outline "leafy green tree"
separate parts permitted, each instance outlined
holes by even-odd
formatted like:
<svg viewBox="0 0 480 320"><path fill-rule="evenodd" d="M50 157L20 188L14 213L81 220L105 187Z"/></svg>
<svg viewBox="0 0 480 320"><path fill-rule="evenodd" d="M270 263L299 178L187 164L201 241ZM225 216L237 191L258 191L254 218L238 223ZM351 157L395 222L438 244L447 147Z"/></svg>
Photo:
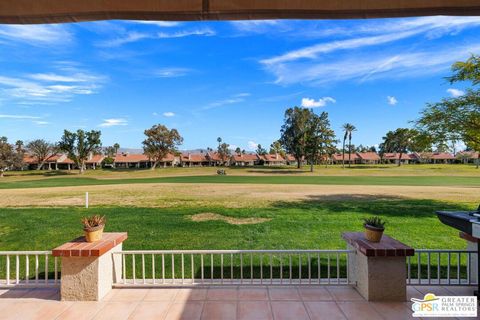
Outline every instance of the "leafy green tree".
<svg viewBox="0 0 480 320"><path fill-rule="evenodd" d="M399 153L398 166L401 166L401 160L403 159L403 155L409 152L419 152L424 150L425 146L425 141L428 141L423 134L417 130L413 129L403 128L399 128L394 131L390 131L383 137L383 141L380 145L380 152L383 156L384 153Z"/></svg>
<svg viewBox="0 0 480 320"><path fill-rule="evenodd" d="M175 153L177 151L177 147L183 143L183 139L177 130L173 129L169 130L165 125L157 124L146 130L144 132L146 139L142 142L143 146L144 154L148 156L154 163L151 169L154 170L158 164L167 154L171 153Z"/></svg>
<svg viewBox="0 0 480 320"><path fill-rule="evenodd" d="M113 146L115 152L115 156L117 154L120 148L120 147L119 143L115 143Z"/></svg>
<svg viewBox="0 0 480 320"><path fill-rule="evenodd" d="M259 155L266 155L267 153L266 149L261 146L261 144L258 144L257 146L256 153Z"/></svg>
<svg viewBox="0 0 480 320"><path fill-rule="evenodd" d="M294 107L295 108L290 108L285 111L284 122L281 129L281 136L280 141L286 152L293 155L297 162L297 168L301 167L302 160L306 155L306 147L308 131L308 123L313 112L309 109Z"/></svg>
<svg viewBox="0 0 480 320"><path fill-rule="evenodd" d="M27 151L36 159L37 163L37 170L40 170L44 165L47 159L54 155L58 152L58 147L54 144L53 144L42 139L37 139L29 142L26 146Z"/></svg>
<svg viewBox="0 0 480 320"><path fill-rule="evenodd" d="M283 157L287 156L285 151L284 148L283 148L280 140L276 140L278 141L274 141L270 146L269 154L279 154Z"/></svg>
<svg viewBox="0 0 480 320"><path fill-rule="evenodd" d="M80 174L83 174L85 170L85 163L88 159L91 154L100 153L101 145L101 132L93 130L91 131L85 131L80 129L75 132L71 132L67 130L64 130L64 133L58 145L59 150L65 152L70 159L76 164L79 169Z"/></svg>
<svg viewBox="0 0 480 320"><path fill-rule="evenodd" d="M4 176L4 172L12 167L16 167L20 166L23 161L23 157L20 157L20 154L15 150L15 146L11 145L6 137L0 137L0 178Z"/></svg>
<svg viewBox="0 0 480 320"><path fill-rule="evenodd" d="M231 153L229 148L229 144L225 143L220 143L217 149L217 152L219 156L222 161L222 164L225 165L230 156Z"/></svg>
<svg viewBox="0 0 480 320"><path fill-rule="evenodd" d="M458 97L446 98L437 103L427 104L426 108L421 112L421 117L417 121L417 126L431 135L437 144L445 143L448 141L462 140L468 148L479 152L479 157L477 160L477 170L480 165L480 88L476 87L480 82L480 55L472 55L467 61L455 63L452 67L453 74L449 79L451 83L462 81L468 81L472 83L473 87L466 90L465 94Z"/></svg>
<svg viewBox="0 0 480 320"><path fill-rule="evenodd" d="M348 157L349 163L349 168L351 165L351 160L352 146L351 142L352 138L352 134L355 130L356 132L356 128L353 124L347 123L343 125L343 126L344 135L343 140L342 165L344 169L345 165L345 143L348 137L348 147L349 159Z"/></svg>
<svg viewBox="0 0 480 320"><path fill-rule="evenodd" d="M240 155L242 152L241 148L237 147L235 150L235 153L238 155Z"/></svg>
<svg viewBox="0 0 480 320"><path fill-rule="evenodd" d="M314 114L312 110L307 125L307 136L305 148L306 159L310 162L310 171L313 172L314 165L318 160L326 156L335 149L336 140L334 131L330 128L330 122L328 118L328 113L323 112L319 115Z"/></svg>

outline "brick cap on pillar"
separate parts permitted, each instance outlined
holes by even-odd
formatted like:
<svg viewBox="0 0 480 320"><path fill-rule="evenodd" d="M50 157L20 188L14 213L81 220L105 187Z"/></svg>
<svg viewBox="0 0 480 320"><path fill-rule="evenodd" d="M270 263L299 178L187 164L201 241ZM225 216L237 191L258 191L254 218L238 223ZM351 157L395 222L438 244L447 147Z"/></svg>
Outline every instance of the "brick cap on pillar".
<svg viewBox="0 0 480 320"><path fill-rule="evenodd" d="M85 237L81 237L77 238L58 247L52 250L52 255L58 257L98 257L104 254L127 239L127 235L126 231L121 233L103 233L103 236L101 240L92 243L86 242Z"/></svg>
<svg viewBox="0 0 480 320"><path fill-rule="evenodd" d="M381 241L377 243L371 242L366 239L364 233L360 232L350 232L346 233L343 233L342 236L347 242L354 247L363 254L368 257L393 256L414 256L414 249L406 245L401 242L390 237L386 235L383 235Z"/></svg>
<svg viewBox="0 0 480 320"><path fill-rule="evenodd" d="M460 238L461 238L468 241L473 242L479 242L480 240L479 238L474 237L471 235L461 231L460 233L459 231L459 234Z"/></svg>

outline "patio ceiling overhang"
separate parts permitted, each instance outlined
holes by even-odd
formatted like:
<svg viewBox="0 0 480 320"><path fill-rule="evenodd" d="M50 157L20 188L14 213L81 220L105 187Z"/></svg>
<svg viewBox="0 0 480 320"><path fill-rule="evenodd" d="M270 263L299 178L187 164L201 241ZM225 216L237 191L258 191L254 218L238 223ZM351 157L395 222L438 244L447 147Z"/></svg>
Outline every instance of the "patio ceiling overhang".
<svg viewBox="0 0 480 320"><path fill-rule="evenodd" d="M74 22L114 19L182 21L195 20L239 20L262 19L317 19L376 18L439 15L480 15L480 0L475 0L1 0L0 5L0 23L19 24L53 23Z"/></svg>

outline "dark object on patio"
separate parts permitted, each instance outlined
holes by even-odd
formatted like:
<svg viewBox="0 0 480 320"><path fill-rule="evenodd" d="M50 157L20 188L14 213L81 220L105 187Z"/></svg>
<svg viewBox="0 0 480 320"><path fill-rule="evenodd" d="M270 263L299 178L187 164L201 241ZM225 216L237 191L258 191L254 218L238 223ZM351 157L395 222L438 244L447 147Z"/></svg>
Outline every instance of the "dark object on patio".
<svg viewBox="0 0 480 320"><path fill-rule="evenodd" d="M227 175L226 171L224 169L221 169L217 170L217 175Z"/></svg>
<svg viewBox="0 0 480 320"><path fill-rule="evenodd" d="M476 211L437 211L436 213L441 222L456 229L464 232L476 238L480 238L480 205ZM480 256L480 241L477 241L477 260ZM480 281L478 281L478 290L476 290L474 294L479 298L480 290ZM477 279L480 279L480 264L477 268Z"/></svg>

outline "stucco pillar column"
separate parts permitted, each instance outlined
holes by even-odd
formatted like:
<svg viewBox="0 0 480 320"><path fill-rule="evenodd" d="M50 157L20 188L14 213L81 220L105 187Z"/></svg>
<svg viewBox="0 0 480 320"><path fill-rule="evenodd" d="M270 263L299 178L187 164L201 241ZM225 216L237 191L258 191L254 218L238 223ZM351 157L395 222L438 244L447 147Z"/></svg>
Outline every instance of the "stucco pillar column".
<svg viewBox="0 0 480 320"><path fill-rule="evenodd" d="M367 241L363 233L345 233L341 236L346 240L348 249L354 251L349 256L348 270L351 281L355 282L357 291L368 301L406 301L406 256L414 256L414 249L388 236L384 235L380 243L374 243Z"/></svg>
<svg viewBox="0 0 480 320"><path fill-rule="evenodd" d="M471 254L470 257L470 268L469 272L470 274L470 278L473 283L477 282L478 274L477 269L478 271L478 258L477 254ZM465 240L467 244L467 250L477 252L477 246L480 239L474 237L466 233L462 232L459 233L459 234L461 238Z"/></svg>
<svg viewBox="0 0 480 320"><path fill-rule="evenodd" d="M90 243L86 242L84 237L77 238L58 247L52 251L53 256L61 257L61 301L100 301L112 288L113 283L122 277L121 256L111 254L122 250L122 242L127 239L127 233L104 233L102 239L96 242Z"/></svg>

